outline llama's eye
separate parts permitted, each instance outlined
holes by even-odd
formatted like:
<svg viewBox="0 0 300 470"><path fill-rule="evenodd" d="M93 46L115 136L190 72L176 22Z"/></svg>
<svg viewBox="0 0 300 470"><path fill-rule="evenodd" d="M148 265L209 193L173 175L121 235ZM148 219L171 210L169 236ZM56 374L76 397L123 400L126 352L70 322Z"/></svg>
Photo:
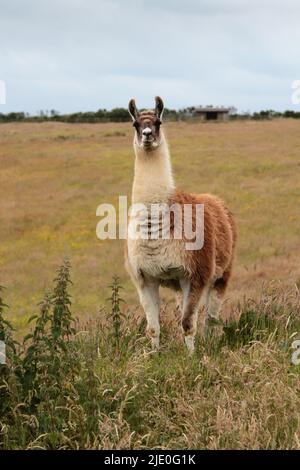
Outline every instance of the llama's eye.
<svg viewBox="0 0 300 470"><path fill-rule="evenodd" d="M139 123L136 121L133 122L133 128L134 126L137 131L139 127Z"/></svg>

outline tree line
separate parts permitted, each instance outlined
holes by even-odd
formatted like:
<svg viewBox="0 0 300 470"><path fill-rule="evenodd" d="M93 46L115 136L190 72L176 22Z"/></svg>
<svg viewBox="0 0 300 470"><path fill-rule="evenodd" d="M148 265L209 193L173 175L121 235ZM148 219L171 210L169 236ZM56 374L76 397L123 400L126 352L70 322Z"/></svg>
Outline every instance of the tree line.
<svg viewBox="0 0 300 470"><path fill-rule="evenodd" d="M0 123L11 122L35 122L56 121L70 123L94 123L117 122L128 122L131 120L127 108L115 108L111 110L101 109L97 111L79 112L68 114L61 114L55 110L41 110L35 115L23 112L11 112L6 114L0 113ZM282 112L271 110L264 110L257 112L244 112L238 113L235 108L231 108L230 113L230 119L234 120L239 119L243 119L264 120L282 117L283 118L300 118L300 111L287 110ZM164 119L169 121L192 120L197 119L194 107L177 110L165 108L164 112Z"/></svg>

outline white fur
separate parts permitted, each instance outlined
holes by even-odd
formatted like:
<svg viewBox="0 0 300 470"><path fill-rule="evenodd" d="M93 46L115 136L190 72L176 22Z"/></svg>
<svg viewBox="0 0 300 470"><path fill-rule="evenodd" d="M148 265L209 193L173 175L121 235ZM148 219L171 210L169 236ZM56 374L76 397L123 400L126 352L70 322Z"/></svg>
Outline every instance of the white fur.
<svg viewBox="0 0 300 470"><path fill-rule="evenodd" d="M138 292L140 300L145 312L148 325L147 329L151 337L152 345L155 349L159 347L159 336L160 332L159 321L159 284L161 279L168 279L168 272L172 278L177 277L181 285L183 296L183 315L188 305L188 300L190 289L190 281L183 279L186 273L184 244L183 240L145 239L132 239L129 234L127 242L128 254L127 266ZM171 196L175 189L170 160L169 150L163 134L161 132L161 140L157 147L147 150L140 146L135 136L134 144L135 156L135 169L132 196L132 204L142 204L149 208L152 203L168 203ZM194 312L192 319L194 326L191 334L184 337L189 352L193 352L198 312L208 295L205 290Z"/></svg>
<svg viewBox="0 0 300 470"><path fill-rule="evenodd" d="M159 347L160 324L159 323L160 299L159 298L159 283L154 281L142 286L137 283L137 288L141 304L145 312L147 320L147 330L150 336L153 349L158 349Z"/></svg>
<svg viewBox="0 0 300 470"><path fill-rule="evenodd" d="M150 209L151 203L168 203L170 197L175 188L171 167L169 151L163 134L161 140L161 144L158 148L151 151L147 151L141 148L135 143L134 147L136 156L135 161L135 171L132 194L132 200L133 204L137 204L141 203ZM184 253L181 246L181 241L177 240L151 239L148 240L140 239L135 240L128 237L128 252L129 262L136 277L138 277L138 270L151 277L160 278L167 269L171 268L175 270L180 270L184 262L183 257ZM144 223L149 223L146 219Z"/></svg>
<svg viewBox="0 0 300 470"><path fill-rule="evenodd" d="M169 152L167 144L162 135L162 143L157 149L150 151L146 151L137 145L134 146L136 156L135 163L135 173L132 194L132 201L135 205L141 203L148 207L150 212L150 204L155 203L168 203L168 200L175 188L171 167ZM139 269L150 276L158 279L168 268L180 269L183 264L183 252L181 248L181 240L176 240L152 239L146 240L142 239L134 240L128 237L128 250L129 262L137 276Z"/></svg>
<svg viewBox="0 0 300 470"><path fill-rule="evenodd" d="M163 135L162 134L160 145L152 150L147 151L142 147L140 147L135 139L134 143L135 157L135 169L132 196L132 202L145 204L155 202L167 202L175 187L172 171L168 146Z"/></svg>
<svg viewBox="0 0 300 470"><path fill-rule="evenodd" d="M152 132L151 128L147 127L145 129L144 128L142 133L145 135L148 135L152 133Z"/></svg>
<svg viewBox="0 0 300 470"><path fill-rule="evenodd" d="M195 348L194 343L194 335L189 335L185 336L185 343L187 347L189 354L191 354L193 353Z"/></svg>

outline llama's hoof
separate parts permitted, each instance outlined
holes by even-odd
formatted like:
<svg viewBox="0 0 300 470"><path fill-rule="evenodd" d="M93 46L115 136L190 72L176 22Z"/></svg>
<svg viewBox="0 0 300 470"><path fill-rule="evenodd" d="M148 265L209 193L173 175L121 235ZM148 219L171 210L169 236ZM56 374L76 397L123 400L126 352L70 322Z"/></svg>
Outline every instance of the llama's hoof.
<svg viewBox="0 0 300 470"><path fill-rule="evenodd" d="M189 355L192 355L194 351L195 347L194 342L194 336L188 335L186 336L185 337L185 344L186 344Z"/></svg>
<svg viewBox="0 0 300 470"><path fill-rule="evenodd" d="M160 345L159 340L159 338L151 338L151 348L153 352L158 352L159 350Z"/></svg>

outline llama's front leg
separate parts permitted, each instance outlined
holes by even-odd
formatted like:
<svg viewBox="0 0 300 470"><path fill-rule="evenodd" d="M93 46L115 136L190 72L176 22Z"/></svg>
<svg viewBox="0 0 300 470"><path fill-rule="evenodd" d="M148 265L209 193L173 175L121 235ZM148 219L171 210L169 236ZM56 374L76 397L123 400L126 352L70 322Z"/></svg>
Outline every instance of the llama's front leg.
<svg viewBox="0 0 300 470"><path fill-rule="evenodd" d="M159 319L160 306L159 291L159 284L155 282L151 282L147 281L142 286L138 286L138 290L140 301L145 312L147 320L147 333L151 340L152 349L158 349L159 347L160 328Z"/></svg>
<svg viewBox="0 0 300 470"><path fill-rule="evenodd" d="M196 336L197 328L198 314L200 310L205 304L207 300L207 294L206 290L202 286L196 287L190 287L187 282L184 289L183 287L183 294L184 302L183 306L182 327L185 339L185 343L190 354L192 354L194 350L195 334Z"/></svg>

